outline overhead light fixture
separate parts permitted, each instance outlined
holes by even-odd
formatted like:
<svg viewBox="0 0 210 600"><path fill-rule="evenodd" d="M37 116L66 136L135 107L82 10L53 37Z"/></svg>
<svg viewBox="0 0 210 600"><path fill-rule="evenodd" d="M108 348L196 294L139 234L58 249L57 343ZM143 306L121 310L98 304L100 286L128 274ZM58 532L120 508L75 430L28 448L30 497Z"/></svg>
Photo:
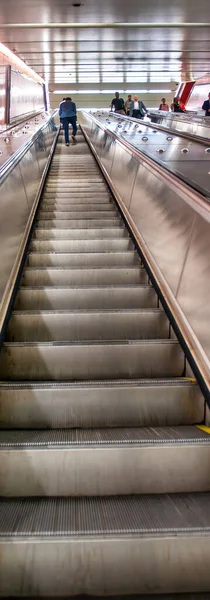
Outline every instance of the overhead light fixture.
<svg viewBox="0 0 210 600"><path fill-rule="evenodd" d="M18 71L32 79L38 83L43 84L44 84L44 81L38 74L25 64L25 62L18 57L9 50L5 45L0 42L0 53L7 57L7 58L13 67L16 67Z"/></svg>
<svg viewBox="0 0 210 600"><path fill-rule="evenodd" d="M161 93L159 94L166 93L171 93L172 91L172 89L151 89L146 91L149 93Z"/></svg>

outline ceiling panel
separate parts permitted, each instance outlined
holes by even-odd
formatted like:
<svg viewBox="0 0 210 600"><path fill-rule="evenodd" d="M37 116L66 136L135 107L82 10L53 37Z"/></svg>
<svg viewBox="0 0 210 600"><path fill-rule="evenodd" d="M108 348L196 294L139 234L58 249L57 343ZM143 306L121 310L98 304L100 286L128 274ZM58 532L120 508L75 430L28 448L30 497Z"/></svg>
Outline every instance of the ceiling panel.
<svg viewBox="0 0 210 600"><path fill-rule="evenodd" d="M0 39L4 43L44 78L49 79L49 86L53 89L60 88L62 83L70 89L73 84L75 89L80 84L86 85L98 83L96 87L111 83L111 89L115 83L152 83L178 81L182 78L190 78L204 76L210 69L210 49L209 0L178 0L170 5L168 0L128 0L83 0L80 7L74 7L73 2L66 0L23 0L19 3L15 0L1 0ZM86 28L81 25L101 23L103 27L90 26ZM67 26L67 23L76 24L77 27ZM162 26L168 23L175 26ZM15 23L17 27L8 27ZM29 28L23 28L26 23ZM130 25L138 23L136 27Z"/></svg>

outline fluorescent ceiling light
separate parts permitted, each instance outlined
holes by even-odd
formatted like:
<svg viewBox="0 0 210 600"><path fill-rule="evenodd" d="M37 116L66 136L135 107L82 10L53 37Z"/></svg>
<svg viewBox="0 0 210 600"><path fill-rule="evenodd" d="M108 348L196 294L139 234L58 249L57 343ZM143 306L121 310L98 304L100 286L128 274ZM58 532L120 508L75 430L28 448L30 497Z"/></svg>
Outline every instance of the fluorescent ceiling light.
<svg viewBox="0 0 210 600"><path fill-rule="evenodd" d="M163 89L153 89L147 90L147 93L161 93L159 94L166 93L170 93L173 91L170 89L165 89L161 88Z"/></svg>
<svg viewBox="0 0 210 600"><path fill-rule="evenodd" d="M95 89L89 90L91 89L75 90L69 90L64 89L60 90L57 90L53 91L53 94L106 94L110 94L114 95L115 91L113 89L111 90L99 90ZM116 90L121 94L142 94L151 93L149 94L156 93L171 93L172 91L171 89L167 89L161 88L163 89L134 89L120 90Z"/></svg>
<svg viewBox="0 0 210 600"><path fill-rule="evenodd" d="M146 89L128 89L124 90L124 93L133 94L143 93L147 93L149 91Z"/></svg>
<svg viewBox="0 0 210 600"><path fill-rule="evenodd" d="M12 66L17 68L18 71L40 84L44 84L44 80L34 71L29 67L18 57L12 52L3 44L0 41L0 52L5 56L6 56Z"/></svg>

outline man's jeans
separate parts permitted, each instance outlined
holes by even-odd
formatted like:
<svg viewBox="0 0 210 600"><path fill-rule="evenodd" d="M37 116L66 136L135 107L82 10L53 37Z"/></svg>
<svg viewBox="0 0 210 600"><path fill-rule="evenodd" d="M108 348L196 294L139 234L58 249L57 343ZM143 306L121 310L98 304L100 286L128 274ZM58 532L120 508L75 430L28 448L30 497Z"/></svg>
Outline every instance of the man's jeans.
<svg viewBox="0 0 210 600"><path fill-rule="evenodd" d="M77 132L76 117L77 116L74 116L70 117L66 117L62 118L63 127L64 129L65 139L65 143L69 143L69 124L71 124L73 128L73 135L75 136Z"/></svg>

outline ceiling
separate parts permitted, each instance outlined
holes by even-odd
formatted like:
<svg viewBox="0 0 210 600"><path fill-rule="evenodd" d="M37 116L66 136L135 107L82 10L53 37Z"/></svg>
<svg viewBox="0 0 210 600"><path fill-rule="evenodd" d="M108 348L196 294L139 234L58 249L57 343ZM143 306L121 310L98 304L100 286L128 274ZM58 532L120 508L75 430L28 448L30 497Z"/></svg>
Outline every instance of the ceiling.
<svg viewBox="0 0 210 600"><path fill-rule="evenodd" d="M0 33L0 40L12 50L48 82L51 89L63 89L63 86L76 89L92 87L99 88L131 87L131 83L142 85L165 83L167 88L167 82L202 77L210 70L210 43L209 0L177 0L170 5L168 0L94 0L82 0L79 6L73 6L72 1L62 0L20 0L1 0Z"/></svg>

